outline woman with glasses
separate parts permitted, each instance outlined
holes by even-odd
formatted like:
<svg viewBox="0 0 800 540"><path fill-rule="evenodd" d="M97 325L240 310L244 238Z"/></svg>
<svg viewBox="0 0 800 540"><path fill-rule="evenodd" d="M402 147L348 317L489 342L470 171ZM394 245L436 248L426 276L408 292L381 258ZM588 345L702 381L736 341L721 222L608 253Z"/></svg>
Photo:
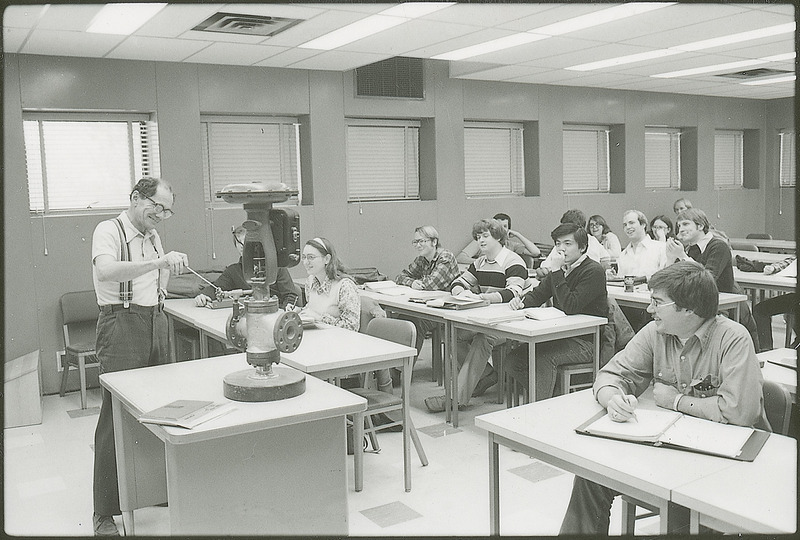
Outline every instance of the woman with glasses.
<svg viewBox="0 0 800 540"><path fill-rule="evenodd" d="M209 303L216 294L216 287L226 292L238 289L246 290L251 288L244 278L242 263L243 244L245 239L246 231L245 227L239 226L232 232L234 244L240 256L238 262L228 266L214 283L214 287L206 286L195 298L195 305L202 307ZM279 266L276 281L270 285L270 293L278 297L279 307L283 309L288 305L292 306L297 305L301 297L299 289L294 284L288 269Z"/></svg>
<svg viewBox="0 0 800 540"><path fill-rule="evenodd" d="M437 230L431 224L415 228L412 244L417 254L413 262L395 278L395 282L400 285L405 285L417 290L437 290L448 291L451 283L461 274L455 256L452 252L441 247ZM415 325L417 330L416 347L419 355L426 335L437 324L431 321L408 317Z"/></svg>
<svg viewBox="0 0 800 540"><path fill-rule="evenodd" d="M672 222L666 215L659 215L650 220L650 229L648 233L651 238L658 241L665 242L670 238L675 236Z"/></svg>
<svg viewBox="0 0 800 540"><path fill-rule="evenodd" d="M359 331L361 306L357 287L352 278L345 273L343 265L336 255L333 245L326 239L317 237L306 242L301 258L308 275L306 286L307 303L301 312L301 317L355 331Z"/></svg>
<svg viewBox="0 0 800 540"><path fill-rule="evenodd" d="M621 244L616 234L611 231L605 219L599 215L594 215L589 218L586 230L592 236L607 250L612 260L616 260L620 256L621 250Z"/></svg>

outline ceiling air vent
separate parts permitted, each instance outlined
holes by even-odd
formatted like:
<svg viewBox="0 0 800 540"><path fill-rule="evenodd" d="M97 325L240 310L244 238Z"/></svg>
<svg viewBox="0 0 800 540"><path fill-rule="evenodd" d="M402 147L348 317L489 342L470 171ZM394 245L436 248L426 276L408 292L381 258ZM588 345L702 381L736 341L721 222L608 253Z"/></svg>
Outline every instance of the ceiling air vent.
<svg viewBox="0 0 800 540"><path fill-rule="evenodd" d="M361 67L356 69L356 96L362 96L381 97L410 98L420 99L424 98L422 58L394 57L382 61Z"/></svg>
<svg viewBox="0 0 800 540"><path fill-rule="evenodd" d="M769 68L757 68L755 69L747 70L731 73L715 75L721 77L739 79L743 80L752 79L771 76L788 74L793 73L790 71L773 69Z"/></svg>
<svg viewBox="0 0 800 540"><path fill-rule="evenodd" d="M277 34L303 21L302 20L289 18L219 12L213 15L192 29L198 31L248 35L269 37Z"/></svg>

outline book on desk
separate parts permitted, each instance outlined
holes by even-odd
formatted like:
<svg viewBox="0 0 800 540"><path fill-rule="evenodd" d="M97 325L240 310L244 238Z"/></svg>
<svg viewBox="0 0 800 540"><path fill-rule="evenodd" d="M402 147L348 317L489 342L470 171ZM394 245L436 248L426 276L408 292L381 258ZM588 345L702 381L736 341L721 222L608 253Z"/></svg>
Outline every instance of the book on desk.
<svg viewBox="0 0 800 540"><path fill-rule="evenodd" d="M637 409L636 418L623 422L615 422L610 418L604 409L575 429L577 433L655 446L701 453L743 461L753 461L763 446L770 434L753 428L724 424L703 419L668 410Z"/></svg>
<svg viewBox="0 0 800 540"><path fill-rule="evenodd" d="M205 422L223 415L235 410L235 406L231 403L196 400L177 400L143 414L137 419L141 423L147 423L191 429Z"/></svg>
<svg viewBox="0 0 800 540"><path fill-rule="evenodd" d="M450 295L442 298L435 298L427 301L426 304L429 307L433 307L445 309L458 310L468 309L487 306L491 303L487 300L470 296L454 296Z"/></svg>

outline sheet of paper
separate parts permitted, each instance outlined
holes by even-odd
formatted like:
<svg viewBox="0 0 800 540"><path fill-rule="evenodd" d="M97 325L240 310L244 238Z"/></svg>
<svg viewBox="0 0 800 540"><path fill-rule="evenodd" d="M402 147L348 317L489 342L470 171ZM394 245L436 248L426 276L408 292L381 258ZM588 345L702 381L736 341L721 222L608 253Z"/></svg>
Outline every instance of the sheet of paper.
<svg viewBox="0 0 800 540"><path fill-rule="evenodd" d="M655 442L664 431L681 417L681 413L667 410L636 409L636 420L632 419L625 422L615 422L606 414L587 427L586 431L594 434L618 437L638 441L648 441Z"/></svg>
<svg viewBox="0 0 800 540"><path fill-rule="evenodd" d="M659 439L663 442L703 451L731 457L735 457L739 455L743 446L754 430L750 428L715 422L690 416L684 415L681 419L669 428Z"/></svg>
<svg viewBox="0 0 800 540"><path fill-rule="evenodd" d="M546 306L544 307L538 307L526 308L523 310L525 317L537 320L548 320L567 316L566 313L559 309L551 306Z"/></svg>

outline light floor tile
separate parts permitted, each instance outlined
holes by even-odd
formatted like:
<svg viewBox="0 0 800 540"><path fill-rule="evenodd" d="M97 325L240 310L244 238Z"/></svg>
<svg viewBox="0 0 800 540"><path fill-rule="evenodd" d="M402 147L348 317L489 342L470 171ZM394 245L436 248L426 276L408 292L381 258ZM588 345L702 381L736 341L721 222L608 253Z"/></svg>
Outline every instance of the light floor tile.
<svg viewBox="0 0 800 540"><path fill-rule="evenodd" d="M384 528L421 517L422 515L398 500L387 504L360 511L362 514L379 526Z"/></svg>

